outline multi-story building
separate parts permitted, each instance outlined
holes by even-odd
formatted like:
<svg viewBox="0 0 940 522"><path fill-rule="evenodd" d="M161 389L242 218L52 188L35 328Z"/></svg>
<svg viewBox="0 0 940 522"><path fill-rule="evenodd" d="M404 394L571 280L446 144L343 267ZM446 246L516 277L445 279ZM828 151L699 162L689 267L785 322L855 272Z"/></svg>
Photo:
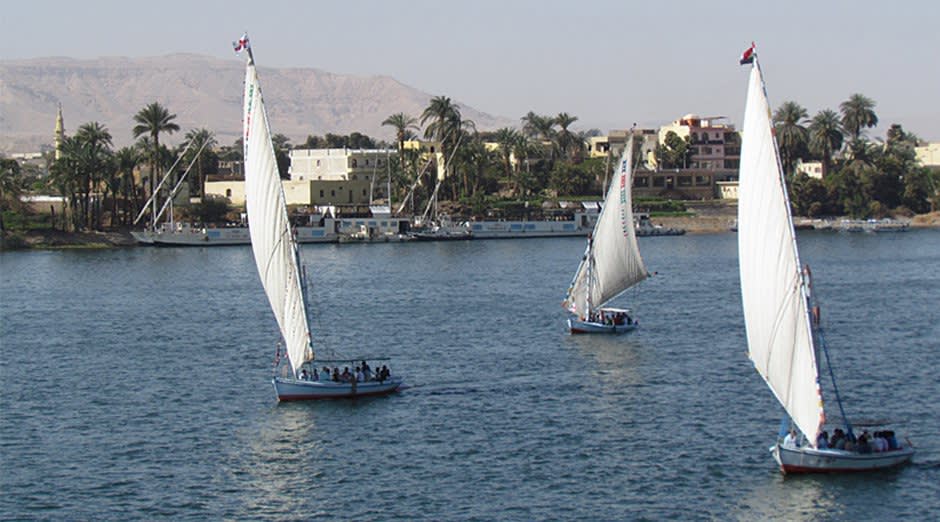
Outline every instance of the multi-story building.
<svg viewBox="0 0 940 522"><path fill-rule="evenodd" d="M356 205L369 204L378 183L382 187L388 174L389 162L397 159L397 151L390 149L295 149L290 151L290 182L284 184L286 193L293 192L297 194L291 199L314 205Z"/></svg>
<svg viewBox="0 0 940 522"><path fill-rule="evenodd" d="M735 170L739 167L740 155L740 136L732 124L723 122L726 118L721 116L701 117L694 114L687 114L681 118L659 129L659 143L664 143L666 135L671 131L681 138L688 137L693 150L688 168L710 170Z"/></svg>

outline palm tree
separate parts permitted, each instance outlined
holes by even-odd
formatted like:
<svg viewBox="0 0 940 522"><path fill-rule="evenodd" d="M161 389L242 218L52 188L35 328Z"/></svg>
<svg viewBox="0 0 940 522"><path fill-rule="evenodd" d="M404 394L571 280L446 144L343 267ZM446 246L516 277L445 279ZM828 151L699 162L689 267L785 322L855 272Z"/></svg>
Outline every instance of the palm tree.
<svg viewBox="0 0 940 522"><path fill-rule="evenodd" d="M854 140L858 140L861 136L862 128L870 128L877 125L878 119L874 111L875 103L874 101L861 94L856 93L850 96L848 100L839 105L842 113L842 125Z"/></svg>
<svg viewBox="0 0 940 522"><path fill-rule="evenodd" d="M521 136L515 129L508 127L504 127L495 131L493 138L495 142L499 144L500 148L500 155L503 164L504 174L511 184L513 182L511 158L515 148L520 140ZM512 184L512 190L514 194L517 188Z"/></svg>
<svg viewBox="0 0 940 522"><path fill-rule="evenodd" d="M185 139L191 143L190 154L195 154L202 150L195 164L196 170L196 183L201 196L205 195L205 177L213 151L213 147L218 144L213 132L205 128L200 128L191 130L185 135ZM191 157L185 159L192 161Z"/></svg>
<svg viewBox="0 0 940 522"><path fill-rule="evenodd" d="M400 166L403 172L405 166L404 162L405 160L403 152L404 142L413 135L413 130L418 130L417 121L415 118L400 112L401 113L392 114L380 124L384 126L391 126L395 128L399 154Z"/></svg>
<svg viewBox="0 0 940 522"><path fill-rule="evenodd" d="M180 126L172 121L176 118L176 114L170 114L168 110L157 102L153 102L139 111L133 118L137 123L132 130L135 139L144 135L149 135L152 148L150 158L150 190L152 195L155 185L155 180L159 164L160 148L159 137L160 133L170 134L180 130Z"/></svg>
<svg viewBox="0 0 940 522"><path fill-rule="evenodd" d="M838 114L831 110L826 109L821 111L814 116L809 125L809 149L821 157L823 178L826 178L830 168L833 154L841 149L844 139Z"/></svg>
<svg viewBox="0 0 940 522"><path fill-rule="evenodd" d="M105 126L97 122L89 122L80 126L74 136L84 150L81 157L84 164L82 170L82 186L84 197L82 202L83 216L88 228L93 228L95 224L100 225L100 212L93 212L91 195L101 187L103 181L107 180L113 172L111 160L111 154L112 136ZM95 204L101 204L96 199ZM109 185L105 184L106 191Z"/></svg>
<svg viewBox="0 0 940 522"><path fill-rule="evenodd" d="M583 145L583 141L579 140L577 136L568 129L571 124L578 120L578 118L562 111L555 117L554 122L560 127L555 137L555 142L558 148L565 157L570 157L572 149L580 150Z"/></svg>
<svg viewBox="0 0 940 522"><path fill-rule="evenodd" d="M119 180L119 190L123 196L124 204L124 213L122 221L125 226L129 223L129 213L136 213L138 204L136 185L134 177L134 171L139 163L140 157L136 149L132 147L123 147L116 152L114 156L115 168L117 176Z"/></svg>
<svg viewBox="0 0 940 522"><path fill-rule="evenodd" d="M805 153L808 141L807 129L803 124L808 115L807 110L794 101L787 101L782 104L773 115L777 140L779 146L782 166L786 175L792 175L796 159Z"/></svg>

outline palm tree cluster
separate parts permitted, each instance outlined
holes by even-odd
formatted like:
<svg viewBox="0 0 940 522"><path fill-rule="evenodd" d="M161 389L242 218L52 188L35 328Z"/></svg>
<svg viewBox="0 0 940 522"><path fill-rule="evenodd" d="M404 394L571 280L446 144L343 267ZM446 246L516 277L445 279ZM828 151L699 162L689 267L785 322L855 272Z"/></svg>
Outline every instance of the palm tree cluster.
<svg viewBox="0 0 940 522"><path fill-rule="evenodd" d="M917 164L914 148L919 142L918 137L904 131L900 125L892 125L884 142L874 143L866 137L865 130L876 126L879 120L874 111L875 102L862 94L854 94L840 105L840 113L825 108L810 119L805 108L793 101L784 102L773 114L782 167L788 176L792 176L791 199L795 212L804 215L851 215L857 217L881 217L894 210L902 212L925 212L937 205L936 197L937 175ZM819 160L822 166L822 180L812 178L795 172L797 160Z"/></svg>
<svg viewBox="0 0 940 522"><path fill-rule="evenodd" d="M80 126L74 136L66 136L61 144L60 157L51 163L48 184L66 199L66 216L62 226L68 230L101 230L107 215L110 227L129 225L140 210L142 204L152 195L163 172L177 156L185 152L179 162L192 165L196 174L189 179L191 192L202 193L206 174L215 168L217 157L212 149L217 144L213 133L206 129L193 129L185 135L189 147L174 151L160 144L160 136L178 131L180 127L172 121L177 117L155 101L141 109L134 117L133 137L140 138L135 145L114 151L112 147L112 136L106 127L98 122L89 122ZM136 180L143 165L149 166L149 179ZM163 190L167 195L177 181L172 179ZM202 149L202 154L195 156Z"/></svg>

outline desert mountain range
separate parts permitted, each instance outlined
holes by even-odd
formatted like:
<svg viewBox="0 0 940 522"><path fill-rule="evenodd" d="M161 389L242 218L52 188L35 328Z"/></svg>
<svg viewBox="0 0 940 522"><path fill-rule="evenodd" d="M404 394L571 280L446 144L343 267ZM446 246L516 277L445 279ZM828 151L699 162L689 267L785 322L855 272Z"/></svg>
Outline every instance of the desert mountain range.
<svg viewBox="0 0 940 522"><path fill-rule="evenodd" d="M107 126L117 147L132 144L133 115L150 102L158 101L174 114L182 130L168 138L168 143L178 143L189 129L205 127L214 132L220 144L231 144L240 136L244 63L236 58L228 60L192 54L174 54L165 56L140 58L110 57L87 60L58 57L0 61L0 152L32 152L52 143L58 104L62 104L66 133L71 134L83 123L97 121ZM393 129L380 123L390 115L399 111L418 118L433 95L403 84L388 76L357 76L336 74L312 68L259 68L266 105L273 132L287 135L295 145L304 141L307 135L346 134L356 131L390 141L393 137ZM515 125L517 120L489 115L454 100L460 107L463 116L474 121L481 131Z"/></svg>

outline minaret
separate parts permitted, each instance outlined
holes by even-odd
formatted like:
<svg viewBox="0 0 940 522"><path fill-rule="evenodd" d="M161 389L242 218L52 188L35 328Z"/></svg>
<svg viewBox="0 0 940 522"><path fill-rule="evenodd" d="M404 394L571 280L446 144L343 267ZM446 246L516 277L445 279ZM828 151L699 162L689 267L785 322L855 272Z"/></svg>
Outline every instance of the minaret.
<svg viewBox="0 0 940 522"><path fill-rule="evenodd" d="M59 103L56 121L54 142L55 148L55 159L59 160L61 156L61 147L63 143L65 135L64 132L64 123L61 103Z"/></svg>

